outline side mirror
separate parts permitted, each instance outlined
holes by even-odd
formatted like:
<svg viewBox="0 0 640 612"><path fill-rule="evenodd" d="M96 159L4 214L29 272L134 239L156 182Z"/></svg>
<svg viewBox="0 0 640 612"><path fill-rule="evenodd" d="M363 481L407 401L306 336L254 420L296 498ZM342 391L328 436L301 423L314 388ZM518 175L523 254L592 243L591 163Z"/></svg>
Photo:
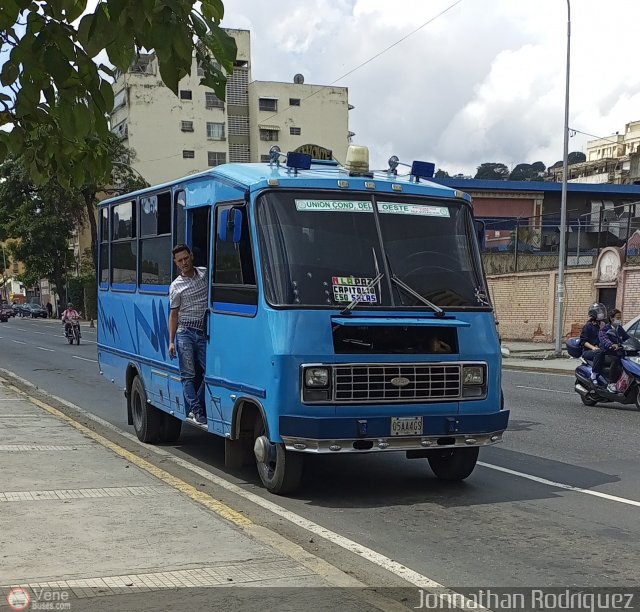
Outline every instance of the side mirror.
<svg viewBox="0 0 640 612"><path fill-rule="evenodd" d="M237 208L227 208L222 211L220 218L220 222L218 230L218 236L221 241L226 242L231 242L236 243L240 242L242 235L242 212Z"/></svg>
<svg viewBox="0 0 640 612"><path fill-rule="evenodd" d="M476 235L480 249L483 250L485 247L485 222L480 220L474 220L475 226Z"/></svg>

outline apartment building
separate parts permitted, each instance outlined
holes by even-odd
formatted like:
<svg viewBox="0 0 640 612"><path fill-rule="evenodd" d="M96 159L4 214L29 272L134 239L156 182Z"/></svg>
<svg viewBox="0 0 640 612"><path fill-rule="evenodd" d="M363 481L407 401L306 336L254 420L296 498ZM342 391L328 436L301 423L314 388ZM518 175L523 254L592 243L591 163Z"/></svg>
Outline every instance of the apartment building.
<svg viewBox="0 0 640 612"><path fill-rule="evenodd" d="M233 73L229 76L225 101L218 99L212 90L200 84L201 72L195 62L191 74L180 81L178 97L164 85L159 74L157 59L153 53L140 57L126 73L118 74L114 86L114 108L111 118L112 129L133 152L129 164L153 185L228 162L257 162L265 159L271 146L276 144L284 151L315 145L332 151L336 159L344 159L350 136L348 129L348 88L304 84L304 80L299 74L291 84L251 80L250 32L246 30L226 30L235 39L238 50Z"/></svg>
<svg viewBox="0 0 640 612"><path fill-rule="evenodd" d="M615 184L632 184L640 182L640 121L633 121L626 124L623 134L617 133L607 137L587 141L586 161L569 165L567 178L568 182L599 184L610 183ZM562 167L549 169L554 181L561 181L563 172Z"/></svg>

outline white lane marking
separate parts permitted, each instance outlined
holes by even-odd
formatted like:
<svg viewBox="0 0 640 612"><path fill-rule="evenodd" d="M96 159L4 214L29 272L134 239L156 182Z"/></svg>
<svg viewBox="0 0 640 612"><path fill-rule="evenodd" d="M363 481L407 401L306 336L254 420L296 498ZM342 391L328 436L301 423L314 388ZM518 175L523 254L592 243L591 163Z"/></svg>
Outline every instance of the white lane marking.
<svg viewBox="0 0 640 612"><path fill-rule="evenodd" d="M37 334L44 335L48 335L44 332L34 331L32 331L32 333Z"/></svg>
<svg viewBox="0 0 640 612"><path fill-rule="evenodd" d="M12 342L24 345L27 343L22 341L17 340L13 340L12 338Z"/></svg>
<svg viewBox="0 0 640 612"><path fill-rule="evenodd" d="M554 373L546 371L544 372L539 372L533 369L529 370L511 369L507 367L504 371L511 373L517 373L529 375L542 375L546 377L549 376L562 376L560 377L575 376L574 372L564 373Z"/></svg>
<svg viewBox="0 0 640 612"><path fill-rule="evenodd" d="M573 391L561 391L552 389L533 387L530 386L516 385L516 388L544 391L555 393L572 394L575 392Z"/></svg>
<svg viewBox="0 0 640 612"><path fill-rule="evenodd" d="M27 329L21 328L14 328L20 331L28 331Z"/></svg>
<svg viewBox="0 0 640 612"><path fill-rule="evenodd" d="M235 494L254 503L299 526L328 540L381 567L420 588L429 589L444 589L449 592L443 585L385 556L329 530L255 494L251 493L232 483L160 448L146 446L133 435L70 402L41 389L37 389L34 384L6 369L0 367L0 372L51 398L76 411L84 417L94 421L126 438L137 445L166 458L170 461ZM486 610L480 607L474 608L469 600L461 598L465 605L464 609Z"/></svg>
<svg viewBox="0 0 640 612"><path fill-rule="evenodd" d="M637 507L640 507L640 501L630 499L612 495L605 493L582 488L554 481L520 472L499 466L478 461L477 465L523 478L546 485L553 487L581 493Z"/></svg>
<svg viewBox="0 0 640 612"><path fill-rule="evenodd" d="M249 492L230 482L158 447L150 447L141 442L132 434L62 398L37 388L33 383L1 367L0 372L20 381L27 386L73 409L83 416L126 438L137 445L166 459L255 504L362 557L413 584L421 588L446 588L431 579L410 569L387 557L329 530L253 493ZM640 502L553 481L478 461L478 465L527 479L556 488L560 488L630 505L640 507Z"/></svg>
<svg viewBox="0 0 640 612"><path fill-rule="evenodd" d="M98 361L93 359L90 359L78 356L73 355L72 357L76 359L87 361L95 363L98 363Z"/></svg>
<svg viewBox="0 0 640 612"><path fill-rule="evenodd" d="M51 349L43 347L37 346L36 348L40 350L51 352L55 352L54 349Z"/></svg>

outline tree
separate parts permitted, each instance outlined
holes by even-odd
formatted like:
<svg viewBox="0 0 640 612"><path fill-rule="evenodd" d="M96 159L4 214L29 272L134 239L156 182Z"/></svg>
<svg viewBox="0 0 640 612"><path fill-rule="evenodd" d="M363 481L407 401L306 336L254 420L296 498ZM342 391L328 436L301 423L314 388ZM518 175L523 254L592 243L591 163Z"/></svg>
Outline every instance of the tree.
<svg viewBox="0 0 640 612"><path fill-rule="evenodd" d="M568 153L567 159L568 165L579 163L586 161L586 156L584 153L577 151ZM563 160L559 160L549 167L550 170L558 168L563 166Z"/></svg>
<svg viewBox="0 0 640 612"><path fill-rule="evenodd" d="M102 145L108 158L111 162L112 170L110 184L106 184L101 179L99 173L95 173L90 170L85 173L85 184L76 187L84 203L86 219L90 226L94 272L97 268L97 246L98 242L97 225L95 213L100 193L124 193L148 186L147 181L131 167L130 162L135 154L132 150L124 146L119 138L114 133L109 133Z"/></svg>
<svg viewBox="0 0 640 612"><path fill-rule="evenodd" d="M435 174L435 178L450 178L450 174L442 169L438 169L436 173Z"/></svg>
<svg viewBox="0 0 640 612"><path fill-rule="evenodd" d="M219 25L224 13L223 0L98 0L94 11L83 16L88 0L2 0L0 11L0 52L7 57L0 71L0 126L12 127L11 131L0 131L0 162L10 154L21 157L34 182L43 184L54 174L62 185L71 178L75 184L86 183L85 174L90 172L104 183L109 178L111 169L108 151L101 145L109 136L108 118L113 106L113 93L110 82L116 72L111 67L94 60L103 50L115 69L125 71L141 51L153 49L157 55L161 77L166 85L177 95L179 81L191 72L193 51L204 74L200 82L213 89L219 98L225 99L226 74L232 72L236 53L235 41ZM48 138L41 138L43 126Z"/></svg>
<svg viewBox="0 0 640 612"><path fill-rule="evenodd" d="M509 176L509 180L528 181L534 181L543 180L542 175L546 169L544 164L538 161L533 164L517 164Z"/></svg>
<svg viewBox="0 0 640 612"><path fill-rule="evenodd" d="M477 168L477 172L474 178L476 179L499 180L506 180L509 175L509 170L505 164L501 163L483 163Z"/></svg>
<svg viewBox="0 0 640 612"><path fill-rule="evenodd" d="M32 286L43 277L56 287L59 295L63 295L66 284L67 266L73 262L73 253L69 251L68 244L72 231L83 218L84 210L84 203L77 192L65 190L58 184L52 182L43 186L36 186L30 179L26 166L22 161L10 158L0 168L0 239L4 240L9 239L8 248L14 258L23 262L27 268L21 279L25 284Z"/></svg>
<svg viewBox="0 0 640 612"><path fill-rule="evenodd" d="M586 160L586 156L583 152L575 151L577 152L572 152L568 154L568 156L567 160L569 165L579 163L585 162Z"/></svg>

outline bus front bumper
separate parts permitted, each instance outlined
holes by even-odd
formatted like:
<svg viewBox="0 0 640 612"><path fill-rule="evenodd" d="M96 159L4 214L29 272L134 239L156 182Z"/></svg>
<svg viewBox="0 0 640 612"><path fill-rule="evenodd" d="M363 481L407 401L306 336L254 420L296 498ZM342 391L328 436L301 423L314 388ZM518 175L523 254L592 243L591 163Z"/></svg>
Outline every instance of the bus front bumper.
<svg viewBox="0 0 640 612"><path fill-rule="evenodd" d="M280 435L287 450L302 452L315 453L394 451L422 451L440 448L455 448L487 446L501 442L508 423L509 411L504 410L489 414L482 414L447 416L422 416L423 430L419 435L391 435L391 417L375 417L370 419L356 418L317 418L285 416L280 416Z"/></svg>

